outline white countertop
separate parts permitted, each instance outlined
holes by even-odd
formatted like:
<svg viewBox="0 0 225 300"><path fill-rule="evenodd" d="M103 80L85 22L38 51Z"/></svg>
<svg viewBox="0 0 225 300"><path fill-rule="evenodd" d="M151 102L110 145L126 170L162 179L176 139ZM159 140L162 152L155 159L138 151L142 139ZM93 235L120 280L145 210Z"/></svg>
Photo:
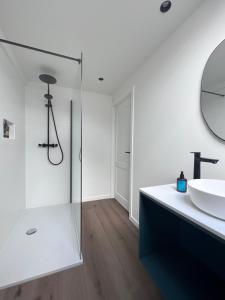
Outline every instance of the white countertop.
<svg viewBox="0 0 225 300"><path fill-rule="evenodd" d="M186 218L200 226L210 232L216 235L225 240L225 221L218 219L207 214L203 212L196 207L195 207L190 198L189 193L183 193L177 192L175 184L168 184L170 185L165 185L142 188L141 187L140 191L147 196L155 200L162 205L181 215Z"/></svg>

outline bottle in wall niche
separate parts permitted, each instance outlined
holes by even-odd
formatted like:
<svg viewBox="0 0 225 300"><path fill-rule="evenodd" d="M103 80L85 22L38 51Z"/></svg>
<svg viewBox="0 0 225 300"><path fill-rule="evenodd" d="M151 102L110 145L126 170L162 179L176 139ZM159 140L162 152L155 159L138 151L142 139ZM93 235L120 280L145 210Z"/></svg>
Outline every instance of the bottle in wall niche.
<svg viewBox="0 0 225 300"><path fill-rule="evenodd" d="M9 138L9 126L7 120L4 119L3 122L3 134L4 138Z"/></svg>
<svg viewBox="0 0 225 300"><path fill-rule="evenodd" d="M180 192L185 193L187 190L187 180L184 176L183 170L182 172L181 170L180 176L181 177L177 178L177 191Z"/></svg>

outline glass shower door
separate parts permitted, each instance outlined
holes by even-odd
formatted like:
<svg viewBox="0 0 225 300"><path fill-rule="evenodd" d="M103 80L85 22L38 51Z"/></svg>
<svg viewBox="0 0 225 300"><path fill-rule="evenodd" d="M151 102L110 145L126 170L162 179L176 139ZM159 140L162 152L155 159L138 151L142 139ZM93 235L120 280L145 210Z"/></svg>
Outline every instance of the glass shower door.
<svg viewBox="0 0 225 300"><path fill-rule="evenodd" d="M78 244L78 250L80 254L80 258L82 258L81 249L81 238L82 240L81 234L82 220L81 216L82 200L82 99L81 95L82 89L82 60L77 71L77 76L75 84L74 98L71 104L71 141L72 139L71 148L71 199L73 215L74 216L76 232Z"/></svg>

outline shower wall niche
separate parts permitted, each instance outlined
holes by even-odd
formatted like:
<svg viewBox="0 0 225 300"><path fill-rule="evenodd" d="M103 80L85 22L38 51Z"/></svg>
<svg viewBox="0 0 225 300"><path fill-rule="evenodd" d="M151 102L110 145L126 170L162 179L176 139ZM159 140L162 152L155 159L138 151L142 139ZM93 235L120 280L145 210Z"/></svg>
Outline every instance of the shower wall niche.
<svg viewBox="0 0 225 300"><path fill-rule="evenodd" d="M1 41L0 46L0 118L2 122L2 134L0 138L0 193L0 289L62 270L80 265L82 261L81 246L81 220L82 152L81 83L81 76L82 62L80 58L67 57L46 51L39 51L10 43ZM51 100L57 131L64 154L64 161L59 165L52 165L48 160L46 147L40 147L40 143L47 145L48 129L51 143L59 145L53 122L48 123L48 114L49 102L45 96L48 86L39 80L39 74L47 74L55 77L58 81L50 87ZM60 161L60 154L59 147L48 147L52 161ZM31 235L25 234L34 228L37 230Z"/></svg>
<svg viewBox="0 0 225 300"><path fill-rule="evenodd" d="M15 139L15 124L12 122L6 119L3 119L3 138L10 139L12 140Z"/></svg>

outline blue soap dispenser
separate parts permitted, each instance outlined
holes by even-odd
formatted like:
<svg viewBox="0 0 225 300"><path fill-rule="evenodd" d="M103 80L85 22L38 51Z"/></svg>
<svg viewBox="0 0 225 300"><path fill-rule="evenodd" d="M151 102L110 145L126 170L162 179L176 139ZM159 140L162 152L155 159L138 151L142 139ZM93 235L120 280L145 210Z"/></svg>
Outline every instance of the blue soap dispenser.
<svg viewBox="0 0 225 300"><path fill-rule="evenodd" d="M183 193L185 193L187 190L187 180L184 176L184 172L182 171L181 170L180 176L181 177L177 178L177 191Z"/></svg>

